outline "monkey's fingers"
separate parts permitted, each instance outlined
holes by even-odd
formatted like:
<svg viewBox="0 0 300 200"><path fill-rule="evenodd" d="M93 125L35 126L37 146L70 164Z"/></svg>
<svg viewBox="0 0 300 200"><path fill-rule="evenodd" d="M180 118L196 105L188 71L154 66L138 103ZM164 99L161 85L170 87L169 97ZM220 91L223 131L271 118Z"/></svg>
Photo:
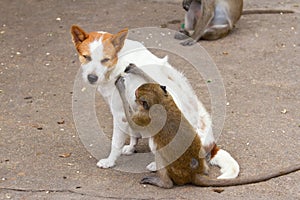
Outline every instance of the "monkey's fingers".
<svg viewBox="0 0 300 200"><path fill-rule="evenodd" d="M191 46L197 43L197 41L193 39L189 39L187 40L180 43L180 44L184 46Z"/></svg>

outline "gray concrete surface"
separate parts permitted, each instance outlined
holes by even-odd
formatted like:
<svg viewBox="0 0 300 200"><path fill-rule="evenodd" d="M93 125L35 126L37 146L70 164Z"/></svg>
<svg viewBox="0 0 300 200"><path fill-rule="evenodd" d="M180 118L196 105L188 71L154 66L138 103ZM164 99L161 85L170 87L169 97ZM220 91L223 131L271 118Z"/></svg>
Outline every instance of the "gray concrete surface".
<svg viewBox="0 0 300 200"><path fill-rule="evenodd" d="M164 25L171 29L178 30L179 24L175 20L183 20L184 12L179 1L113 0L90 1L66 0L61 1L55 0L44 1L36 0L17 1L13 0L2 0L0 8L0 43L1 47L0 74L0 199L143 199L300 199L300 172L295 173L258 184L224 188L223 193L215 193L212 188L201 188L188 185L166 190L150 186L139 185L139 180L146 174L133 174L110 169L100 169L96 167L96 161L83 146L77 134L72 115L72 94L74 80L80 65L72 43L69 31L72 24L78 24L88 31L103 30L114 33L125 27L133 28ZM298 0L292 0L283 2L278 0L270 1L246 0L244 9L262 8L267 9L282 8L295 10L295 14L250 15L242 16L235 29L228 37L215 41L200 41L217 65L223 78L229 104L223 132L217 143L232 154L240 164L241 168L240 178L261 173L265 173L291 165L299 163L300 105L300 38L299 21L300 5ZM186 74L205 105L209 107L209 98L201 88L205 85L194 78L192 72L185 70ZM100 123L107 132L111 133L111 124ZM100 100L96 107L105 107ZM218 170L213 168L213 175L218 175ZM171 62L178 63L175 57L171 57ZM71 155L64 158L59 156L66 153ZM102 115L98 113L100 120Z"/></svg>

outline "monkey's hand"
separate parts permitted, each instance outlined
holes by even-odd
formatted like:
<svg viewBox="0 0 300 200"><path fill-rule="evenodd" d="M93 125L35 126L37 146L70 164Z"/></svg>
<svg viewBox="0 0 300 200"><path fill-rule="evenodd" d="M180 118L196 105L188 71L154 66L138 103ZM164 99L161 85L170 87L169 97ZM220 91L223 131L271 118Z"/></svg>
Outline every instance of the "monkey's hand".
<svg viewBox="0 0 300 200"><path fill-rule="evenodd" d="M189 38L189 34L188 31L184 30L185 29L180 29L178 33L177 31L174 36L175 39L179 40L183 40Z"/></svg>
<svg viewBox="0 0 300 200"><path fill-rule="evenodd" d="M116 80L115 83L115 85L121 94L122 91L125 91L125 86L124 81L125 83L125 78L124 77L120 75Z"/></svg>
<svg viewBox="0 0 300 200"><path fill-rule="evenodd" d="M184 46L191 46L197 43L197 41L193 39L189 39L187 40L180 43L180 44Z"/></svg>
<svg viewBox="0 0 300 200"><path fill-rule="evenodd" d="M182 6L187 12L189 9L190 5L193 0L183 0L182 2Z"/></svg>

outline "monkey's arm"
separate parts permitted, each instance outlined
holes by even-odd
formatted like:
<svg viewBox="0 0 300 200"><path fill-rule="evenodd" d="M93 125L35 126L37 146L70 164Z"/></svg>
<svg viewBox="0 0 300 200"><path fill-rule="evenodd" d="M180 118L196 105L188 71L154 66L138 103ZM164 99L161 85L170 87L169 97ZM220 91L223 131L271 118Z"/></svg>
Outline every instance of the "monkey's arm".
<svg viewBox="0 0 300 200"><path fill-rule="evenodd" d="M144 115L142 112L138 111L134 113L126 97L125 92L125 86L124 81L125 81L124 77L120 76L119 76L115 82L116 87L118 90L123 103L123 106L127 120L130 126L137 131L141 133L143 137L150 137L157 133L161 130L164 125L166 121L166 111L164 110L163 109L161 105L155 105L150 109L148 114Z"/></svg>
<svg viewBox="0 0 300 200"><path fill-rule="evenodd" d="M198 41L200 40L200 39L203 35L206 28L209 24L214 16L214 12L215 2L214 0L202 0L201 3L201 19L197 20L196 24L194 27L194 33L190 36L194 39L189 39L181 43L184 46L190 46L194 44Z"/></svg>
<svg viewBox="0 0 300 200"><path fill-rule="evenodd" d="M130 126L134 126L135 125L134 122L132 122L131 118L133 114L132 108L131 107L127 99L125 94L125 90L124 77L120 76L119 76L115 82L116 88L118 89L119 93L120 96L123 104L123 106L125 113L127 119Z"/></svg>
<svg viewBox="0 0 300 200"><path fill-rule="evenodd" d="M126 68L124 72L127 73L129 73L137 75L141 77L147 82L152 83L156 83L156 81L155 81L147 74L139 68L134 64L130 63Z"/></svg>

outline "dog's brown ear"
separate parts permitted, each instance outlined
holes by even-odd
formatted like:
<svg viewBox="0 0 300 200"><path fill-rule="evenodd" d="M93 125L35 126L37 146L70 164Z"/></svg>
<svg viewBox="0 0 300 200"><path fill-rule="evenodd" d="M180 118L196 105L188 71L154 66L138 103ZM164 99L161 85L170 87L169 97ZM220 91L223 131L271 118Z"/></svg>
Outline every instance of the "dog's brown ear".
<svg viewBox="0 0 300 200"><path fill-rule="evenodd" d="M88 34L82 29L78 26L77 25L73 25L71 28L71 33L73 42L76 47L80 44L86 39L88 38Z"/></svg>
<svg viewBox="0 0 300 200"><path fill-rule="evenodd" d="M126 28L122 30L116 34L115 33L111 39L111 42L115 48L118 53L122 48L124 45L125 40L128 34L128 28Z"/></svg>

